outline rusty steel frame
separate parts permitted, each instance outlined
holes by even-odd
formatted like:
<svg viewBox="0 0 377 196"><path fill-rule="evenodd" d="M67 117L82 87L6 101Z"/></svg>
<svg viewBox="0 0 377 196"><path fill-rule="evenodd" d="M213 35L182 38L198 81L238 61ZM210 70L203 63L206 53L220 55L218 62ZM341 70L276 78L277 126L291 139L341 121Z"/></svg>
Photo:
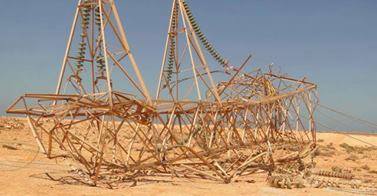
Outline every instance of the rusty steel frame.
<svg viewBox="0 0 377 196"><path fill-rule="evenodd" d="M94 184L116 182L108 176L123 176L123 179L133 179L139 176L168 173L181 177L199 177L228 183L259 169L270 171L280 164L288 164L299 161L310 154L316 146L316 131L314 114L318 99L316 93L316 85L303 79L299 80L271 72L264 73L260 71L248 73L243 70L250 60L251 56L239 67L231 66L229 62L221 59L217 53L210 51L223 64L224 69L212 71L201 43L203 36L197 34L197 24L193 22L192 14L184 0L173 0L170 22L157 89L156 99L152 100L137 64L131 52L114 0L79 0L55 94L26 94L17 99L8 109L7 113L27 115L33 135L42 151L50 158L68 156L80 163ZM125 93L114 89L112 78L112 67L118 68L133 89ZM72 43L75 38L81 40L78 50L79 56L74 56ZM111 51L110 37L120 46L122 52ZM213 74L217 72L222 73L227 80L219 81ZM73 93L65 94L62 89L64 84L72 89ZM189 83L195 90L184 89L183 83ZM123 67L127 58L132 69ZM295 151L285 146L296 146Z"/></svg>

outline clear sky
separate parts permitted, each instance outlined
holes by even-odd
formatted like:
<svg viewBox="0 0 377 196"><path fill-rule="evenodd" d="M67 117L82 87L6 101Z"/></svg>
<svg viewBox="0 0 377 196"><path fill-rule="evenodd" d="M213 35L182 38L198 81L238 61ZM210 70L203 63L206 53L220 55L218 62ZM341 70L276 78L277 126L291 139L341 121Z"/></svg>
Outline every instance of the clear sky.
<svg viewBox="0 0 377 196"><path fill-rule="evenodd" d="M254 56L254 67L273 63L284 72L296 77L306 76L319 85L319 92L322 103L376 123L377 121L377 1L373 0L287 0L283 1L265 0L187 0L203 31L223 55L235 62L239 62L251 52ZM38 93L55 91L54 90L77 0L21 0L3 1L0 11L0 114L18 96L26 92ZM154 92L157 79L171 6L171 0L116 0L127 32L130 43L148 86Z"/></svg>

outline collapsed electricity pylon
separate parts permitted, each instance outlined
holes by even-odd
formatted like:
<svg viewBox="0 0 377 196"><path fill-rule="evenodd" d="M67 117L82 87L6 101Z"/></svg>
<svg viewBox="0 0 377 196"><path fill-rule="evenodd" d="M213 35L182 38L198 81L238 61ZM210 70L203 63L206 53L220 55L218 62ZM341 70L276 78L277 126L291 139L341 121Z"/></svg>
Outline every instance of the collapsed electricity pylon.
<svg viewBox="0 0 377 196"><path fill-rule="evenodd" d="M149 175L155 173L171 173L179 176L196 177L229 182L259 169L271 171L278 164L289 164L299 161L310 153L315 148L315 134L314 111L316 104L315 85L305 80L298 80L270 73L247 73L243 71L251 56L239 67L234 66L219 54L201 31L187 3L183 0L173 0L170 22L157 91L156 99L152 100L131 51L116 7L113 0L80 0L77 9L55 94L26 94L11 105L7 112L17 114L26 114L35 138L42 151L50 158L61 156L70 156L81 164L94 183L109 180L109 176L121 176L121 179L133 179L141 175ZM114 80L127 79L118 88ZM123 77L116 79L117 73L122 73Z"/></svg>
<svg viewBox="0 0 377 196"><path fill-rule="evenodd" d="M315 97L311 95L316 86L311 83L270 74L246 74L242 70L247 63L250 57L238 68L233 66L219 54L201 31L187 3L183 0L174 0L171 15L168 34L157 91L156 108L160 118L164 119L163 124L164 128L158 134L162 146L161 153L166 166L170 167L177 173L193 173L226 182L230 182L245 172L248 168L260 166L266 170L266 165L273 170L274 164L288 163L300 159L299 154L304 155L314 148L315 142L315 130L313 114ZM297 151L290 155L282 156L284 150L274 155L275 149L283 149L282 145L297 145ZM213 58L215 63L223 67L219 70L211 70L202 47ZM229 78L224 82L216 81L215 75L223 74L219 78ZM307 116L307 124L303 121L301 115Z"/></svg>
<svg viewBox="0 0 377 196"><path fill-rule="evenodd" d="M69 38L55 94L27 94L21 97L8 109L8 113L23 114L27 115L33 134L41 149L50 158L62 155L69 155L82 164L94 181L98 180L98 173L111 167L127 168L129 164L142 163L144 149L140 149L140 153L136 155L134 144L141 144L147 140L149 136L148 131L151 125L149 115L153 114L152 101L141 74L131 51L114 1L94 0L79 0ZM116 73L121 73L126 81L119 87L114 86L113 78ZM128 131L133 130L139 135L132 137L120 128L127 127ZM126 89L127 93L117 92L116 88Z"/></svg>

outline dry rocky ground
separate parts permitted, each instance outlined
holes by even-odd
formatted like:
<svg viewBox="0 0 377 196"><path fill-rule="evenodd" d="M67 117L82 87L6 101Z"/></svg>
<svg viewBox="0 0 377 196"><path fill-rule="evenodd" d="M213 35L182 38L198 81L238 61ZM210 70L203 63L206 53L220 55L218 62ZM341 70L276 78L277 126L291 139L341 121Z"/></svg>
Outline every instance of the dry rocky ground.
<svg viewBox="0 0 377 196"><path fill-rule="evenodd" d="M138 183L137 186L114 189L64 184L52 180L47 177L46 173L53 175L65 175L71 168L72 163L68 160L50 160L40 153L26 124L24 119L18 119L0 118L0 195L335 195L348 195L357 194L329 188L320 188L281 189L271 187L266 181L267 174L264 171L254 175L252 180L248 182L225 184L214 182L195 179L177 179L169 177L162 179L151 179L142 183ZM348 135L336 133L317 133L319 149L316 154L318 155L315 160L317 169L331 170L335 166L349 169L358 178L371 183L376 183L377 179L377 149L372 145L377 146L377 135L364 135L358 134Z"/></svg>

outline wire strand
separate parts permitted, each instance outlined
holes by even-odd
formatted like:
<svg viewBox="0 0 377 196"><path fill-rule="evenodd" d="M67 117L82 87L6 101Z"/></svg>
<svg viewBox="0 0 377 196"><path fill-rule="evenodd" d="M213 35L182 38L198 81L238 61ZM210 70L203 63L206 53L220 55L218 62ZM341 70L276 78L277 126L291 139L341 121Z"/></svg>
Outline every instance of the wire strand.
<svg viewBox="0 0 377 196"><path fill-rule="evenodd" d="M356 120L360 122L362 122L370 126L370 127L377 128L377 124L360 118L354 116L346 113L344 112L339 111L328 106L322 105L323 104L318 104L318 106L327 110L338 114L346 117L352 119Z"/></svg>

